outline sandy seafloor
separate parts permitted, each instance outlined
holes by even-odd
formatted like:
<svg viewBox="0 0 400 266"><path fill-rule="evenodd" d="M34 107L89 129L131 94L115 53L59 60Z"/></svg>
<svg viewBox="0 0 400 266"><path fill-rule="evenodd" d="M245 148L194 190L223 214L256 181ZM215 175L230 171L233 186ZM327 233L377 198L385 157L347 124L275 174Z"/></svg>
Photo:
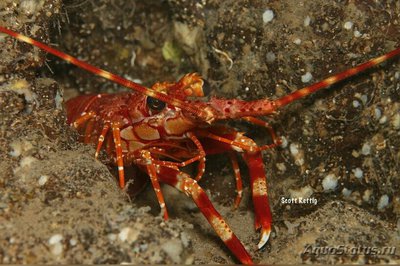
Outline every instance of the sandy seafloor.
<svg viewBox="0 0 400 266"><path fill-rule="evenodd" d="M185 73L197 71L211 83L211 93L221 97L247 99L276 98L398 47L400 42L400 1L272 1L258 0L188 1L180 0L156 1L122 1L2 0L0 4L0 24L47 43L100 67L149 85L157 81L176 80ZM166 223L160 216L153 191L149 187L135 197L130 197L118 188L107 158L103 155L101 161L94 160L94 147L79 143L77 133L66 124L62 100L89 92L118 92L122 88L61 62L29 45L20 43L0 34L0 263L161 263L228 264L237 262L217 237L190 199L172 189L163 187L171 219ZM263 153L274 220L273 232L269 242L263 250L256 250L259 234L253 230L253 212L249 196L246 165L241 162L245 188L243 201L236 211L231 210L235 193L233 173L226 156L212 156L207 161L207 171L201 182L213 202L249 251L255 262L264 264L321 263L351 264L356 263L400 263L400 60L397 59L284 108L268 120L284 140L282 147ZM272 141L263 129L237 121L232 124L261 144ZM283 204L281 198L300 197L316 198L317 204ZM371 250L382 251L386 248L391 254L372 254Z"/></svg>

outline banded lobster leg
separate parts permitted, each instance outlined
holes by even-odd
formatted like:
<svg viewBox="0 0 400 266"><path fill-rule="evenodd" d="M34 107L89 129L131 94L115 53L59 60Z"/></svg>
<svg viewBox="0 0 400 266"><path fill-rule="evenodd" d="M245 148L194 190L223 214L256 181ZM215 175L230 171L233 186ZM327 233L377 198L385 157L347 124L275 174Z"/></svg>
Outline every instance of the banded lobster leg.
<svg viewBox="0 0 400 266"><path fill-rule="evenodd" d="M231 153L231 158L234 168L237 181L236 182L240 181L240 184L237 184L238 191L238 195L235 201L236 206L241 197L239 188L241 184L239 169L235 157L232 158L234 150L240 152L249 169L250 181L252 194L252 198L255 212L255 230L261 229L261 237L257 246L260 250L267 242L271 233L272 218L268 196L265 169L262 158L261 151L268 148L272 148L278 145L279 141L273 144L258 147L254 141L231 128L219 126L210 128L206 131L197 131L196 134L202 136L201 142L207 154L215 154L225 152ZM219 132L218 135L212 132Z"/></svg>
<svg viewBox="0 0 400 266"><path fill-rule="evenodd" d="M176 188L192 198L194 202L203 214L220 238L228 248L242 264L253 264L250 256L240 241L230 228L223 218L214 207L203 189L198 185L197 181L187 174L176 169L178 168L156 165L157 175L160 182L165 183Z"/></svg>

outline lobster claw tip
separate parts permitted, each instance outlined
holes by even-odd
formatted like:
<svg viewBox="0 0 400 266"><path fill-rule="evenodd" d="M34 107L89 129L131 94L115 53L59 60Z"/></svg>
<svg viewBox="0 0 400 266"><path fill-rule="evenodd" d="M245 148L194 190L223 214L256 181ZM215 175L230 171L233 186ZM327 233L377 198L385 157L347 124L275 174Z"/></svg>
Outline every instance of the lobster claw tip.
<svg viewBox="0 0 400 266"><path fill-rule="evenodd" d="M261 237L260 241L257 246L258 248L259 249L260 249L268 242L270 235L271 230L269 229L265 229L263 228L261 233Z"/></svg>

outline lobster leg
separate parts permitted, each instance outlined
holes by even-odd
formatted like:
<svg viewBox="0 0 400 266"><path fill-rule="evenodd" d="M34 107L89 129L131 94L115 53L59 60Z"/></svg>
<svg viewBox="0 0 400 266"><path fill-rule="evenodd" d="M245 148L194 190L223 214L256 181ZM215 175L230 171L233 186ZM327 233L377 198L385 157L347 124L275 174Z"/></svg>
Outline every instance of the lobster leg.
<svg viewBox="0 0 400 266"><path fill-rule="evenodd" d="M187 135L195 145L197 149L198 153L198 154L187 160L182 162L176 162L160 160L152 159L154 160L152 161L161 166L182 168L194 162L199 161L198 168L198 172L195 178L195 180L199 181L203 175L205 171L205 163L206 159L205 158L206 154L200 142L196 136L191 132L188 132ZM166 152L160 148L152 147L149 149L152 154L160 154L166 156L166 157L170 157L170 155L166 154Z"/></svg>
<svg viewBox="0 0 400 266"><path fill-rule="evenodd" d="M242 197L243 190L242 187L242 180L238 163L236 155L234 152L228 152L228 154L230 158L234 172L235 176L236 186L237 195L235 200L234 203L234 208L236 209L239 205L241 201Z"/></svg>
<svg viewBox="0 0 400 266"><path fill-rule="evenodd" d="M120 128L118 123L112 123L111 125L113 136L114 146L115 144L116 162L118 167L119 183L121 190L125 187L124 167L123 161L123 157L121 143Z"/></svg>
<svg viewBox="0 0 400 266"><path fill-rule="evenodd" d="M255 125L267 128L271 136L273 143L272 145L266 145L260 146L260 149L263 149L263 147L267 147L267 149L276 147L277 146L281 145L282 142L280 138L278 137L277 136L274 130L269 124L269 123L265 121L254 117L249 116L247 117L243 117L244 120Z"/></svg>
<svg viewBox="0 0 400 266"><path fill-rule="evenodd" d="M95 158L97 159L107 134L110 127L110 125L109 123L105 123L105 125L104 125L100 135L98 139L98 142L95 154Z"/></svg>
<svg viewBox="0 0 400 266"><path fill-rule="evenodd" d="M252 196L255 212L255 226L256 230L260 228L261 230L261 238L257 248L261 249L268 241L271 230L272 218L268 196L266 178L265 174L265 170L262 158L261 151L256 151L254 152L244 152L242 155L248 166L251 183Z"/></svg>
<svg viewBox="0 0 400 266"><path fill-rule="evenodd" d="M249 169L251 187L253 203L255 211L255 229L261 229L261 238L258 244L259 249L263 247L266 243L268 241L271 230L272 218L267 191L267 187L264 164L262 160L261 151L253 140L234 130L229 128L225 128L225 131L222 137L209 133L209 135L205 135L206 138L202 140L203 145L207 154L227 152L237 151L241 152L244 159ZM236 143L240 143L240 147L236 146ZM222 129L216 127L216 131ZM273 144L268 146L275 146ZM244 149L241 147L247 147Z"/></svg>
<svg viewBox="0 0 400 266"><path fill-rule="evenodd" d="M163 214L165 220L168 220L168 214L165 203L164 198L162 193L157 175L156 165L154 164L150 151L146 150L140 150L139 152L141 158L138 163L143 164L145 165L147 174L149 175L153 188L155 192L161 209L161 213Z"/></svg>
<svg viewBox="0 0 400 266"><path fill-rule="evenodd" d="M97 116L96 115L94 112L87 112L89 113L83 112L80 117L75 120L72 124L73 127L77 129L86 122L90 119L91 119Z"/></svg>
<svg viewBox="0 0 400 266"><path fill-rule="evenodd" d="M191 132L188 132L187 134L190 139L191 139L198 149L200 153L200 155L198 167L198 172L195 178L195 180L199 181L203 175L205 171L205 158L206 154L200 142L196 136Z"/></svg>
<svg viewBox="0 0 400 266"><path fill-rule="evenodd" d="M160 182L166 183L177 188L179 190L192 197L193 200L215 231L220 238L225 244L240 261L242 264L252 264L251 257L243 246L240 241L232 231L228 225L214 207L204 191L198 184L197 181L190 177L189 175L174 168L160 166L157 170Z"/></svg>
<svg viewBox="0 0 400 266"><path fill-rule="evenodd" d="M94 127L95 120L94 120L96 116L95 116L87 121L84 136L84 143L90 143L91 141L92 134Z"/></svg>

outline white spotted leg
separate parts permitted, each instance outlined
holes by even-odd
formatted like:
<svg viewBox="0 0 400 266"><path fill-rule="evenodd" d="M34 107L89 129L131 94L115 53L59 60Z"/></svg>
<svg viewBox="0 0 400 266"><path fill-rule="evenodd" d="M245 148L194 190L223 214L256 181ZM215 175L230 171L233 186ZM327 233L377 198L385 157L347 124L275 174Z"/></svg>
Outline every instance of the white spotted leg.
<svg viewBox="0 0 400 266"><path fill-rule="evenodd" d="M253 264L250 256L240 241L232 231L229 226L215 208L202 188L198 185L197 181L184 172L180 172L178 169L164 166L159 166L157 171L160 182L168 184L183 192L188 196L190 196L223 242L237 258L242 264Z"/></svg>

